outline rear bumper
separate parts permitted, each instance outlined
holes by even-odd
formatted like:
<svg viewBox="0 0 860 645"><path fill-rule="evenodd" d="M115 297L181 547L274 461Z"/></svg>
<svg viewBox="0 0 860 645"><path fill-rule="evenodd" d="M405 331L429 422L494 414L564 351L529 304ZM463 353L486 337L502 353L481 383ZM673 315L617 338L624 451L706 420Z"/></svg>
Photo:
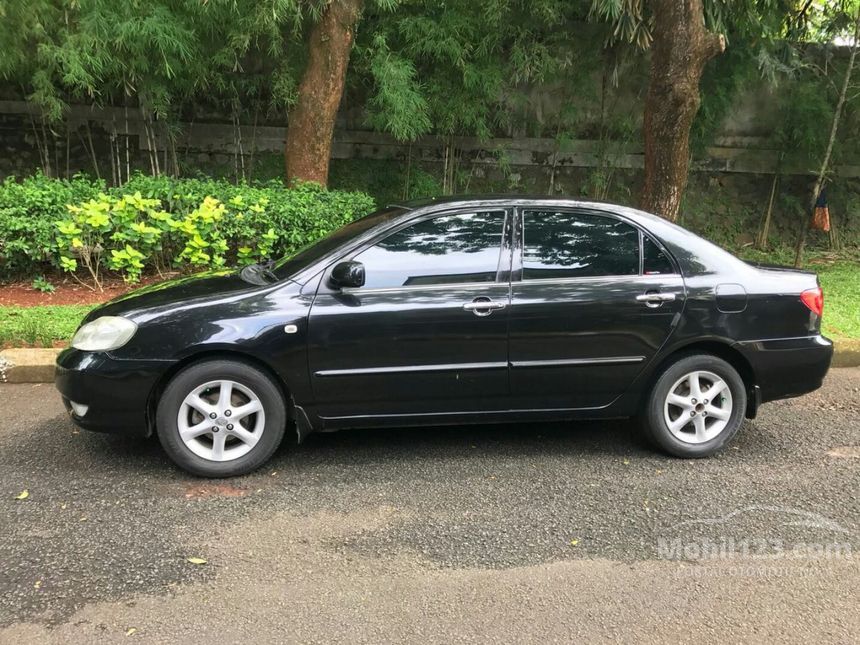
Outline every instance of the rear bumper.
<svg viewBox="0 0 860 645"><path fill-rule="evenodd" d="M74 349L65 349L57 358L55 384L74 423L80 427L91 431L144 435L149 434L147 408L150 394L158 380L170 364L163 361L116 360L104 353L85 352Z"/></svg>
<svg viewBox="0 0 860 645"><path fill-rule="evenodd" d="M750 363L755 376L756 384L760 389L762 402L799 396L818 389L821 385L829 369L833 354L833 345L831 341L820 335L809 337L747 341L737 343L735 347L741 351Z"/></svg>

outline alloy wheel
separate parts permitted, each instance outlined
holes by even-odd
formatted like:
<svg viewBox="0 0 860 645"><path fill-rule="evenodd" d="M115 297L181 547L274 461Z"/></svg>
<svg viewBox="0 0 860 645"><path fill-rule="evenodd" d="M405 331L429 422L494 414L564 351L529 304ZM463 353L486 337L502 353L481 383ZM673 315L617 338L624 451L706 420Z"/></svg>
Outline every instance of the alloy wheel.
<svg viewBox="0 0 860 645"><path fill-rule="evenodd" d="M689 373L678 379L670 389L664 404L664 420L671 434L680 441L692 444L701 444L716 438L727 426L732 415L733 405L731 392L727 382L713 372L700 370Z"/></svg>
<svg viewBox="0 0 860 645"><path fill-rule="evenodd" d="M204 459L221 462L235 460L250 452L261 438L265 425L265 413L262 402L255 392L243 384L230 380L218 380L205 383L192 390L185 398L180 407L177 420L180 437L185 446L195 454Z"/></svg>

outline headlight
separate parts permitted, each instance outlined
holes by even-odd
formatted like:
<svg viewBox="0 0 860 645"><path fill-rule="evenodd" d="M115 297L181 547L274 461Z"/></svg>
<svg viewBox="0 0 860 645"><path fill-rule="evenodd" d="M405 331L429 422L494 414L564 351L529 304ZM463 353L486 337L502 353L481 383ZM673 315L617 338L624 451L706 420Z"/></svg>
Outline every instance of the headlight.
<svg viewBox="0 0 860 645"><path fill-rule="evenodd" d="M71 343L72 347L85 351L107 351L119 348L128 342L136 331L137 325L129 320L121 317L111 316L103 316L80 327L74 336Z"/></svg>

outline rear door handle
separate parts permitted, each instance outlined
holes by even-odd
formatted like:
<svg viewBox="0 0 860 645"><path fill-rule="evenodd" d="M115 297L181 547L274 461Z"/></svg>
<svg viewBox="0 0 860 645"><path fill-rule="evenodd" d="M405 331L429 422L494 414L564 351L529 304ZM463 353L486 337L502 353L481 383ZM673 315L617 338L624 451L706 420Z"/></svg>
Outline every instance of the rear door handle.
<svg viewBox="0 0 860 645"><path fill-rule="evenodd" d="M505 309L506 305L505 303L494 301L486 297L482 296L462 305L465 311L471 311L478 316L488 316L495 310Z"/></svg>
<svg viewBox="0 0 860 645"><path fill-rule="evenodd" d="M663 302L668 302L675 301L676 297L675 293L667 293L651 292L635 296L638 302L644 302L649 307L657 307L661 306Z"/></svg>

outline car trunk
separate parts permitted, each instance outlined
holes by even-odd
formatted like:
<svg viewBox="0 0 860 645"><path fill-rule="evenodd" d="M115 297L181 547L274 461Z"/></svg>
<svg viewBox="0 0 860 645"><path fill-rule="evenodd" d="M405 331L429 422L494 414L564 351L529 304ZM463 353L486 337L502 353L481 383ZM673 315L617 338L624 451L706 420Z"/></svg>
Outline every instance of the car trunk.
<svg viewBox="0 0 860 645"><path fill-rule="evenodd" d="M820 333L822 302L816 299L816 289L820 294L820 286L816 272L780 265L750 262L751 266L755 267L760 277L757 281L762 291L768 294L760 303L767 312L768 316L774 320L773 326L784 336L806 336Z"/></svg>

